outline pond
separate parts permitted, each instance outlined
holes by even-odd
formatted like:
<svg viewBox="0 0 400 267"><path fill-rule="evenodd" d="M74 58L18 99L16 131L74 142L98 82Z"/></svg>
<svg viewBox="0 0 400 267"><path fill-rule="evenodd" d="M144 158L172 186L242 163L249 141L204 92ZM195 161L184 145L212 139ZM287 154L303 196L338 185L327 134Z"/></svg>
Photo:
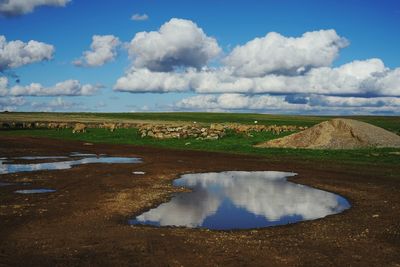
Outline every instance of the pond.
<svg viewBox="0 0 400 267"><path fill-rule="evenodd" d="M246 229L257 228L294 223L301 221L318 219L333 214L339 213L349 208L351 204L344 198L335 194L287 181L287 177L295 177L296 173L269 171L246 172L242 171L227 171L229 172L215 173L185 174L173 182L173 186L182 186L192 189L192 192L177 193L171 200L128 221L132 225L177 226L192 228L205 228L215 230Z"/></svg>
<svg viewBox="0 0 400 267"><path fill-rule="evenodd" d="M28 172L46 170L59 170L72 168L73 166L85 164L98 163L140 163L143 161L139 158L131 157L110 157L103 154L98 156L95 154L85 154L74 152L69 156L73 157L72 159L68 157L64 156L32 156L18 157L9 159L5 158L0 158L0 174L7 174L21 172ZM34 160L57 159L63 159L62 161L39 163L16 164L12 163L14 159L21 160ZM79 159L75 159L78 157L83 157ZM63 160L68 159L70 160Z"/></svg>

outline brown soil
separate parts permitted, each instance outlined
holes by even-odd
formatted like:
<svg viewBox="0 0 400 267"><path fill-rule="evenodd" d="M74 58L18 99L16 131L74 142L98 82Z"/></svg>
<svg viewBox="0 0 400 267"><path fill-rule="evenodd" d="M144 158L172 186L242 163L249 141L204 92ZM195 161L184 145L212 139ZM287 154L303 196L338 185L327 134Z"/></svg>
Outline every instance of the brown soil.
<svg viewBox="0 0 400 267"><path fill-rule="evenodd" d="M66 155L73 151L88 153L104 153L117 156L139 156L145 159L143 163L135 165L116 164L112 166L104 164L83 165L66 170L1 175L1 181L32 181L31 188L43 187L58 189L56 193L44 195L20 195L12 193L18 186L0 187L0 265L13 266L222 266L400 266L400 185L399 180L400 166L389 168L373 166L350 166L319 162L276 161L264 158L216 153L181 151L120 145L95 144L91 146L84 146L82 142L77 142L21 137L0 137L0 156L55 155ZM127 225L127 219L168 199L176 189L171 186L171 181L182 173L193 172L220 171L226 170L267 170L294 171L300 174L293 181L341 194L350 200L352 208L342 213L317 220L282 226L253 230L231 231L214 231L179 228L159 228ZM145 175L132 175L135 170L146 171Z"/></svg>
<svg viewBox="0 0 400 267"><path fill-rule="evenodd" d="M323 122L301 132L290 135L282 138L276 139L256 145L258 147L278 147L297 148L320 149L348 149L372 147L400 147L400 136L379 127L360 121L349 119L335 119Z"/></svg>

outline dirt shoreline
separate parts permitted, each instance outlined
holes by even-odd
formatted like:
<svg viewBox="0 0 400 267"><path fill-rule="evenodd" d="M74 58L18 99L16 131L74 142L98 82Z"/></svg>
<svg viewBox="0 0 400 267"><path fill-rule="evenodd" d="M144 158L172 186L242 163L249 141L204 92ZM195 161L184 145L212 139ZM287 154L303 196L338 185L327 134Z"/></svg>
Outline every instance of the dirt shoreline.
<svg viewBox="0 0 400 267"><path fill-rule="evenodd" d="M101 164L83 165L66 170L46 171L0 175L0 182L32 182L23 189L42 187L57 189L56 193L45 195L19 195L11 193L22 186L0 187L0 265L11 266L98 266L299 266L400 266L400 166L394 166L390 171L374 166L348 166L338 164L271 160L261 157L192 151L184 151L124 145L95 144L87 147L82 142L23 137L0 137L0 157L44 155L66 155L74 151L86 153L103 153L115 156L133 156L142 158L144 163L111 165ZM266 170L291 171L299 174L292 181L341 194L351 202L352 208L340 214L316 220L290 225L251 230L227 231L210 231L202 229L160 228L141 226L128 226L127 220L137 214L167 200L178 188L172 187L171 181L183 173L227 170ZM146 175L133 175L132 171L145 171Z"/></svg>

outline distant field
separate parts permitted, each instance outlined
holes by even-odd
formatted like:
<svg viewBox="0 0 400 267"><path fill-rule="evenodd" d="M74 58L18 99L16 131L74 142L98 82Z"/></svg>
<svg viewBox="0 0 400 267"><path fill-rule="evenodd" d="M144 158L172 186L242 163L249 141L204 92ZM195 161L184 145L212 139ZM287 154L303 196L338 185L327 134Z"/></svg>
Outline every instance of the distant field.
<svg viewBox="0 0 400 267"><path fill-rule="evenodd" d="M256 114L248 113L216 113L174 112L152 113L36 113L11 112L7 113L0 113L0 121L11 121L15 120L22 121L71 121L90 122L113 121L145 123L180 122L191 122L195 121L201 123L222 123L227 122L231 123L252 124L257 120L259 124L270 125L288 125L311 126L323 121L333 118L335 116L305 116L283 115ZM346 117L364 121L395 132L400 132L400 116L348 116Z"/></svg>
<svg viewBox="0 0 400 267"><path fill-rule="evenodd" d="M158 140L147 137L142 139L137 129L118 129L113 133L103 129L89 129L87 133L81 134L72 134L71 129L58 130L50 129L22 129L20 130L6 130L0 131L0 135L48 137L69 140L79 140L83 141L119 144L129 144L170 148L223 152L265 156L270 159L281 160L289 160L294 159L308 161L328 160L358 164L368 164L377 165L384 164L391 165L400 163L400 155L396 155L400 149L370 149L348 150L314 150L271 148L254 148L253 144L290 134L289 131L276 136L269 132L254 133L250 136L229 132L224 138L217 140L175 139ZM295 116L252 114L208 113L1 113L0 121L24 120L45 121L79 121L88 122L111 121L116 122L120 121L129 122L152 122L161 123L166 121L171 122L194 121L201 123L228 122L247 124L253 124L256 119L259 124L265 124L311 126L332 117L318 116ZM364 116L362 117L348 117L368 122L395 132L400 133L400 117L374 117Z"/></svg>
<svg viewBox="0 0 400 267"><path fill-rule="evenodd" d="M96 143L129 144L144 146L162 147L167 148L196 150L243 154L264 156L271 160L288 161L292 160L313 161L329 161L344 162L354 164L385 165L397 165L400 161L400 156L392 152L398 153L400 149L370 149L348 150L316 150L294 149L272 148L254 148L253 145L257 143L275 138L281 137L291 133L283 133L277 136L269 132L253 133L253 137L249 137L245 135L233 133L228 133L224 138L217 140L197 140L193 138L185 139L168 139L160 140L147 137L142 139L136 129L118 129L113 133L106 130L97 128L95 129L89 129L87 133L73 134L70 129L57 130L51 129L16 130L4 131L0 131L0 135L47 137L68 140L77 140Z"/></svg>

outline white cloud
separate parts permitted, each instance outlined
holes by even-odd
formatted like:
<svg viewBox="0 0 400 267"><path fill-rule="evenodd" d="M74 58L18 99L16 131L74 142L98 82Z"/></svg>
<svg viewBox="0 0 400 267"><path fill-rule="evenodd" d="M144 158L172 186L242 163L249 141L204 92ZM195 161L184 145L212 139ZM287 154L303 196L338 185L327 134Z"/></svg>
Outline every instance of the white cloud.
<svg viewBox="0 0 400 267"><path fill-rule="evenodd" d="M291 97L280 95L255 95L233 94L210 95L206 94L202 94L191 97L182 99L175 104L173 108L175 110L208 111L252 111L261 112L284 113L312 113L341 114L350 114L354 113L365 114L385 113L400 114L400 98L396 97L374 97L370 98L356 97L345 97L317 95L310 95L300 96L297 98L302 98L302 101L290 101Z"/></svg>
<svg viewBox="0 0 400 267"><path fill-rule="evenodd" d="M215 39L206 35L196 24L189 20L179 19L174 18L162 25L159 31L145 32L140 32L135 35L129 46L129 55L134 58L134 66L137 68L146 68L153 71L170 71L180 67L189 67L200 68L205 65L209 61L217 56L221 51Z"/></svg>
<svg viewBox="0 0 400 267"><path fill-rule="evenodd" d="M300 37L296 38L283 36L275 32L271 32L262 38L255 38L242 46L238 46L222 61L229 67L233 68L235 75L247 77L261 77L267 74L282 74L297 75L311 68L329 66L338 55L340 49L348 45L347 40L340 36L333 30L319 30L321 31L306 32Z"/></svg>
<svg viewBox="0 0 400 267"><path fill-rule="evenodd" d="M146 14L134 14L133 16L132 14L131 20L138 21L144 21L149 19L149 16Z"/></svg>
<svg viewBox="0 0 400 267"><path fill-rule="evenodd" d="M371 59L363 61L355 61L336 68L324 67L312 69L305 74L296 76L288 76L272 74L261 77L248 78L235 76L233 72L227 68L205 69L198 71L194 69L188 69L182 72L153 72L146 69L137 69L133 68L126 73L124 77L119 78L114 86L115 90L133 92L171 92L194 91L198 93L248 93L252 94L269 93L289 94L293 93L339 95L357 95L400 96L400 68L392 70L386 68L381 60L377 59Z"/></svg>
<svg viewBox="0 0 400 267"><path fill-rule="evenodd" d="M8 88L7 90L8 83L8 79L5 77L0 77L0 96L4 96L8 94Z"/></svg>
<svg viewBox="0 0 400 267"><path fill-rule="evenodd" d="M356 60L332 68L333 61L338 57L340 50L348 45L348 41L333 30L326 30L307 32L298 38L285 37L277 33L270 33L262 38L257 38L235 48L214 67L210 67L209 62L217 59L220 53L220 49L215 39L209 37L191 21L185 20L173 19L166 23L156 32L142 32L135 35L128 48L134 64L115 84L113 90L137 93L144 92L166 93L171 92L194 92L202 95L184 99L172 107L173 109L226 111L233 110L253 110L261 112L292 113L299 111L305 113L345 113L360 112L364 114L385 113L399 113L400 79L400 68L391 69L385 66L381 59L375 58L363 60ZM209 51L202 54L198 51Z"/></svg>
<svg viewBox="0 0 400 267"><path fill-rule="evenodd" d="M118 91L137 92L174 92L193 91L199 93L237 93L256 94L265 93L288 94L298 93L307 94L378 96L400 96L400 68L394 69L387 68L381 60L376 58L364 60L356 60L337 67L331 67L332 62L339 54L340 49L348 46L348 41L337 34L335 30L323 30L304 33L300 38L286 37L274 32L268 34L262 38L255 38L244 45L238 46L222 60L222 65L211 68L206 63L216 58L220 51L216 40L205 35L202 29L189 20L173 19L166 23L156 32L140 32L134 37L129 46L129 52L133 59L133 66L114 84L114 89Z"/></svg>
<svg viewBox="0 0 400 267"><path fill-rule="evenodd" d="M17 107L24 105L26 102L24 98L20 97L0 97L0 111L13 111L17 109ZM1 79L0 81L1 83Z"/></svg>
<svg viewBox="0 0 400 267"><path fill-rule="evenodd" d="M0 94L12 96L77 96L92 95L101 87L97 85L86 84L82 85L78 80L68 80L58 83L53 86L49 87L45 87L38 83L32 83L28 85L24 86L20 85L15 85L8 89L8 79L4 77L0 77Z"/></svg>
<svg viewBox="0 0 400 267"><path fill-rule="evenodd" d="M6 37L0 34L0 72L8 69L15 68L25 65L41 61L50 60L53 56L54 50L54 46L33 40L30 40L27 44L19 40L7 42Z"/></svg>
<svg viewBox="0 0 400 267"><path fill-rule="evenodd" d="M153 72L147 69L137 69L133 68L124 76L119 78L116 83L114 87L116 91L139 92L172 92L187 91L190 87L189 83L190 77L189 79L190 74L186 73Z"/></svg>
<svg viewBox="0 0 400 267"><path fill-rule="evenodd" d="M195 110L227 110L225 111L234 110L272 110L283 109L292 110L300 108L303 108L303 105L297 104L291 104L286 101L284 96L259 95L255 96L251 96L240 94L224 94L218 95L212 94L214 95L198 95L180 100L175 106L180 109Z"/></svg>
<svg viewBox="0 0 400 267"><path fill-rule="evenodd" d="M369 98L355 97L343 97L331 96L315 95L307 97L307 101L310 106L331 107L344 107L342 108L351 107L378 107L376 108L385 107L398 107L400 110L400 98L396 97L373 97Z"/></svg>
<svg viewBox="0 0 400 267"><path fill-rule="evenodd" d="M67 6L65 5L71 1L72 0L0 0L0 13L1 15L10 16L15 16L33 12L33 11L36 7L43 6L49 6L62 7Z"/></svg>
<svg viewBox="0 0 400 267"><path fill-rule="evenodd" d="M75 110L79 109L80 110L86 110L86 106L81 103L66 101L61 97L57 97L47 102L31 102L30 105L33 110L41 112L71 111L71 109Z"/></svg>
<svg viewBox="0 0 400 267"><path fill-rule="evenodd" d="M395 82L400 79L400 69L388 70L380 59L371 59L363 61L355 61L336 68L324 67L316 68L312 69L304 75L292 76L277 75L273 74L262 77L248 78L237 77L230 73L225 71L220 71L207 73L207 76L202 78L194 89L196 92L207 93L229 92L250 93L294 93L340 95L369 95L367 94L394 96L400 96L400 83Z"/></svg>
<svg viewBox="0 0 400 267"><path fill-rule="evenodd" d="M113 35L95 35L92 37L91 50L84 52L82 58L73 62L74 65L81 66L96 67L101 66L110 61L114 60L117 55L117 48L121 43L118 37L116 37Z"/></svg>

